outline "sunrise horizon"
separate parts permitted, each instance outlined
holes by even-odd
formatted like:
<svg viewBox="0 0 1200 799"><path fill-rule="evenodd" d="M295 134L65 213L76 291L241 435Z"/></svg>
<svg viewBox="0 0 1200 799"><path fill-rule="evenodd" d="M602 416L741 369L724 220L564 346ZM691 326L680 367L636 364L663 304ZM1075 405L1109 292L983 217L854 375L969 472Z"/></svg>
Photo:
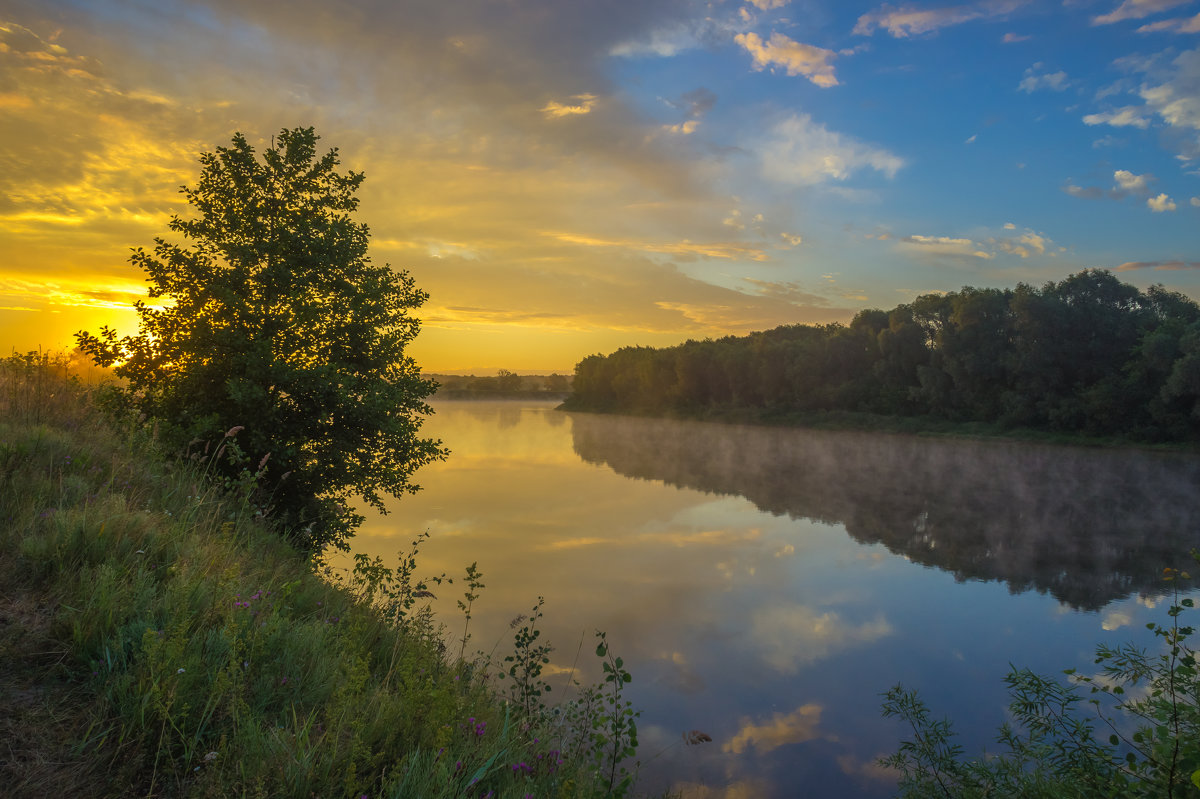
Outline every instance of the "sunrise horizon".
<svg viewBox="0 0 1200 799"><path fill-rule="evenodd" d="M951 6L787 1L513 4L506 11L467 2L452 15L419 0L384 9L301 1L281 20L268 2L171 2L152 15L120 0L91 4L16 1L0 9L0 57L4 200L0 207L0 343L15 350L70 348L74 332L110 325L127 335L138 329L132 306L146 284L127 256L165 237L171 215L190 213L179 187L196 182L200 158L242 133L259 154L284 127L311 126L347 169L365 173L356 220L370 226L372 260L409 272L430 298L418 312L423 329L409 351L426 372L569 372L581 358L627 346L660 347L795 324L847 323L863 308L893 308L924 294L1057 281L1088 268L1106 269L1142 289L1154 283L1200 299L1200 50L1197 0L1071 0L1060 4L982 0Z"/></svg>

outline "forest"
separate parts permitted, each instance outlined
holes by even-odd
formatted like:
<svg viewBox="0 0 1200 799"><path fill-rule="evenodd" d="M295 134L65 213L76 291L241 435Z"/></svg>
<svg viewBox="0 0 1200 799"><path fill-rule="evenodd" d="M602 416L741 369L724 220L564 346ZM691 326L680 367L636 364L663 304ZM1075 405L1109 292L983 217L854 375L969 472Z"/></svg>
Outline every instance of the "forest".
<svg viewBox="0 0 1200 799"><path fill-rule="evenodd" d="M1143 292L1105 270L1088 269L1039 288L1023 283L1012 289L964 287L956 292L924 295L890 310L869 309L859 312L849 324L787 325L747 335L688 342L669 348L626 347L607 355L591 355L576 365L572 395L563 406L570 410L703 416L729 411L750 411L765 420L843 412L987 423L995 426L1159 442L1196 442L1200 437L1200 305L1184 295L1155 284Z"/></svg>

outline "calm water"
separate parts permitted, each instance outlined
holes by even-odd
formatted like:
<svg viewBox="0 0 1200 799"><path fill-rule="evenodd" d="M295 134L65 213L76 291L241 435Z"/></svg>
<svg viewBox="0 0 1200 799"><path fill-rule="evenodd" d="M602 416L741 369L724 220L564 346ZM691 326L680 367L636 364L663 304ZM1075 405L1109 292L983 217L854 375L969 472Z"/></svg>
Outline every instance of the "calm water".
<svg viewBox="0 0 1200 799"><path fill-rule="evenodd" d="M355 549L389 559L424 529L432 533L420 556L421 572L458 574L476 560L487 584L474 610L470 650L508 652L511 620L545 596L544 633L556 647L550 672L558 694L574 664L594 678L592 632L602 628L633 674L632 698L641 709L641 789L672 787L690 797L888 796L895 780L874 761L894 750L904 730L879 716L880 694L897 682L919 689L937 715L953 715L969 752L991 743L1008 701L1001 682L1010 662L1048 673L1070 667L1090 669L1096 643L1151 642L1144 623L1165 620L1158 576L1165 565L1183 566L1184 553L1200 542L1200 458L997 443L952 442L856 433L824 433L561 413L548 404L442 402L424 429L452 449L451 458L418 474L424 491L395 503L390 514L369 520L354 542ZM438 616L461 636L457 585L439 589ZM684 747L680 736L691 729L711 734L713 743Z"/></svg>

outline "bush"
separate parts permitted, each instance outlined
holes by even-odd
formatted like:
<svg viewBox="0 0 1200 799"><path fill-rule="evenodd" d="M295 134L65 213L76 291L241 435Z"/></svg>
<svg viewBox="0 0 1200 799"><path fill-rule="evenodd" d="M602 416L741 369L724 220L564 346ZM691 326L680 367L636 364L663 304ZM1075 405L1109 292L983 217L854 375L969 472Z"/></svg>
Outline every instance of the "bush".
<svg viewBox="0 0 1200 799"><path fill-rule="evenodd" d="M886 693L882 715L907 721L914 735L880 763L899 770L901 797L973 797L996 796L1047 797L1179 797L1200 795L1200 689L1195 650L1187 643L1195 628L1179 624L1184 612L1194 609L1194 599L1180 596L1179 581L1189 579L1188 573L1166 568L1163 578L1171 583L1173 597L1166 624L1147 625L1162 642L1162 651L1153 655L1131 645L1097 647L1095 661L1101 672L1091 677L1066 669L1066 682L1037 675L1030 670L1013 668L1006 679L1011 699L1009 709L1015 723L1002 725L998 738L1005 751L966 761L948 720L931 720L929 709L916 693L897 685Z"/></svg>

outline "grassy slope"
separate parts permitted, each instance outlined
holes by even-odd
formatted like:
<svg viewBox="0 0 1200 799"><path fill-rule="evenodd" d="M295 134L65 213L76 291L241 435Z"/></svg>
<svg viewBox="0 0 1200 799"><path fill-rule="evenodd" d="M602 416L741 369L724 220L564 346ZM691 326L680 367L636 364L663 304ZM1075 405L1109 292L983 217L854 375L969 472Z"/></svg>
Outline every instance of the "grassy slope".
<svg viewBox="0 0 1200 799"><path fill-rule="evenodd" d="M10 359L0 364L0 724L0 794L84 796L423 796L572 796L601 794L605 786L594 784L585 735L524 720L476 678L472 665L449 660L428 616L412 612L399 624L362 600L367 584L330 585L258 521L250 503L214 489L195 467L173 466L155 454L149 435L110 428L81 390L53 374L52 364Z"/></svg>

